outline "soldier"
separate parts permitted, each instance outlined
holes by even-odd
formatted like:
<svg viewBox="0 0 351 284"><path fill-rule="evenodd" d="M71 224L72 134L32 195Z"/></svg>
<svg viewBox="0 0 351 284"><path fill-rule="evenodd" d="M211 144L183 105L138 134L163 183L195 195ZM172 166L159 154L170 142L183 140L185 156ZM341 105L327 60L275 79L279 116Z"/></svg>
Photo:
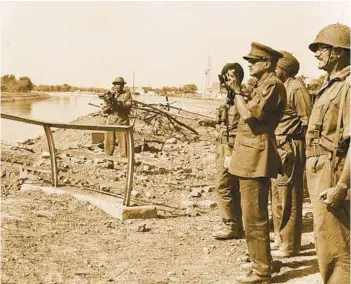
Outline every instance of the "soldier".
<svg viewBox="0 0 351 284"><path fill-rule="evenodd" d="M323 28L317 35L314 42L309 45L309 49L314 52L318 62L318 68L327 71L326 80L319 92L311 114L306 137L306 153L307 159L306 166L307 182L313 208L315 241L320 272L325 283L335 284L340 283L350 283L350 205L349 198L346 198L350 183L350 82L350 27L340 24L332 24Z"/></svg>
<svg viewBox="0 0 351 284"><path fill-rule="evenodd" d="M228 167L232 152L237 131L237 126L240 118L234 104L234 97L231 90L228 85L228 78L233 74L237 74L238 79L241 83L244 76L244 72L241 66L237 63L228 63L223 68L221 74L219 76L221 85L227 92L227 101L225 105L220 107L217 116L217 122L219 125L219 133L216 157L216 168L217 170L215 183L218 200L219 211L222 219L222 228L211 235L218 239L222 239L241 238L243 235L243 230L241 208L240 199L239 182L238 178L232 175L228 171Z"/></svg>
<svg viewBox="0 0 351 284"><path fill-rule="evenodd" d="M280 158L277 149L274 132L281 118L286 101L286 94L284 85L274 74L278 59L282 57L281 53L267 46L253 42L250 54L244 58L249 64L250 75L258 79L251 95L247 96L240 91L240 82L234 77L230 85L235 94L235 104L240 115L240 120L238 126L238 131L232 156L232 162L228 172L239 177L244 228L249 254L253 265L248 275L236 278L239 283L271 283L271 260L268 217L268 195L270 184L270 178L276 178L281 166Z"/></svg>
<svg viewBox="0 0 351 284"><path fill-rule="evenodd" d="M104 103L101 110L101 114L106 117L105 124L110 125L118 124L119 125L129 125L129 114L131 110L132 104L132 95L128 92L124 91L124 86L126 83L123 77L116 77L116 79L112 82L113 86L111 91L104 94ZM105 134L105 151L106 155L111 156L113 155L115 144L115 132L111 131L107 131ZM126 157L127 146L126 143L126 136L124 132L117 132L117 137L120 154L121 157Z"/></svg>
<svg viewBox="0 0 351 284"><path fill-rule="evenodd" d="M275 237L275 242L271 248L274 249L271 253L274 258L281 258L299 254L301 246L302 222L303 188L303 178L305 162L305 135L312 107L309 93L304 85L295 76L299 70L299 62L290 52L282 51L283 56L278 62L276 72L279 79L283 82L286 89L287 97L287 104L284 110L284 114L275 132L278 149L283 166L283 174L279 174L277 179L272 179L272 208Z"/></svg>

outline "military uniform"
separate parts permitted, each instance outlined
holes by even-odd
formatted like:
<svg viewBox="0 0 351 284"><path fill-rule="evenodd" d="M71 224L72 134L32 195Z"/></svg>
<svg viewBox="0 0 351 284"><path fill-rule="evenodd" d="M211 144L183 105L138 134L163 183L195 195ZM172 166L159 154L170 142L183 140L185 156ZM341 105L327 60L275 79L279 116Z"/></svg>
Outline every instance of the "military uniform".
<svg viewBox="0 0 351 284"><path fill-rule="evenodd" d="M254 118L246 123L241 116L238 126L238 134L235 141L234 150L232 156L232 161L240 161L231 163L229 171L230 173L239 177L240 188L243 219L246 239L250 256L252 263L252 270L260 279L269 281L271 272L271 264L270 244L268 220L268 195L270 183L270 178L275 178L281 170L281 163L277 148L274 132L282 116L282 112L286 102L286 97L285 88L283 84L276 76L274 72L270 72L260 79L256 84L254 89L247 102L246 107ZM252 51L243 59L259 58L277 61L282 55L278 52L270 48L260 44L252 43ZM248 276L248 280L236 278L238 281L244 283L257 283L255 276Z"/></svg>
<svg viewBox="0 0 351 284"><path fill-rule="evenodd" d="M105 122L106 125L129 125L129 115L132 105L132 97L130 92L122 91L124 92L116 93L115 94L114 98L108 101L104 101L104 106L103 104L101 113L107 115ZM106 155L112 156L114 151L115 142L116 136L115 132L111 131L105 131L105 151ZM121 157L126 157L127 148L125 132L117 132L118 145ZM118 80L118 81L122 81L125 83L123 78L117 77L114 83Z"/></svg>
<svg viewBox="0 0 351 284"><path fill-rule="evenodd" d="M346 157L349 151L350 137L350 64L348 56L341 57L332 58L334 64L344 64L344 68L335 73L328 72L328 77L318 93L310 118L306 138L306 154L307 158L306 169L308 188L313 208L315 241L319 267L324 283L334 284L341 283L350 283L350 203L341 193L350 186L349 172L345 174L342 169L350 162ZM328 70L328 65L331 59L331 50L325 52L325 46L344 48L345 52L350 52L350 27L339 24L333 24L325 27L318 33L314 42L309 47L311 51L316 52L316 57L321 60L325 67L319 67ZM338 192L340 196L334 195L326 196L327 202L320 197L326 192ZM341 204L335 203L334 205L328 201L329 197L334 198ZM339 179L343 176L343 187Z"/></svg>
<svg viewBox="0 0 351 284"><path fill-rule="evenodd" d="M228 120L227 125L219 125L219 134L216 155L216 170L215 186L218 197L218 205L220 214L224 223L228 224L235 228L236 235L243 231L241 207L240 197L239 182L238 177L231 175L228 171L228 160L230 160L237 132L238 121L240 117L234 105L228 109Z"/></svg>
<svg viewBox="0 0 351 284"><path fill-rule="evenodd" d="M306 137L307 148L306 152L307 158L306 168L308 188L312 203L314 212L314 217L315 239L320 271L325 283L350 283L350 227L349 214L350 204L348 200L343 201L343 205L336 208L329 208L320 200L319 195L323 190L333 186L330 179L331 165L331 161L333 150L333 143L336 133L336 126L341 98L346 91L346 103L342 119L343 126L341 139L344 143L337 155L337 159L335 171L335 180L338 181L344 164L350 136L350 66L349 66L328 80L318 93L318 96L313 108Z"/></svg>
<svg viewBox="0 0 351 284"><path fill-rule="evenodd" d="M309 93L299 80L290 76L285 80L284 85L286 89L287 97L287 104L284 110L284 114L275 132L277 141L278 149L283 166L283 173L278 175L277 179L272 179L272 211L275 235L275 242L280 251L274 252L276 257L281 256L281 257L299 254L301 247L302 221L303 189L303 178L305 163L305 133L312 107ZM296 74L299 68L299 63L289 52L281 52L284 57L278 61L278 67L286 72L291 71ZM283 70L289 68L292 70Z"/></svg>

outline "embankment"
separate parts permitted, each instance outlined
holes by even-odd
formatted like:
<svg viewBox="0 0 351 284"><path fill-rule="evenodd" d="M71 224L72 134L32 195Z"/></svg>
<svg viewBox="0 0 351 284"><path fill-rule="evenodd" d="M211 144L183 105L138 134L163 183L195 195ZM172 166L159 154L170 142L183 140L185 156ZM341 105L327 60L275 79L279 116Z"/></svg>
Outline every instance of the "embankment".
<svg viewBox="0 0 351 284"><path fill-rule="evenodd" d="M35 100L46 99L50 97L48 94L39 92L24 93L20 92L13 93L5 92L1 92L1 102L11 102L18 101Z"/></svg>

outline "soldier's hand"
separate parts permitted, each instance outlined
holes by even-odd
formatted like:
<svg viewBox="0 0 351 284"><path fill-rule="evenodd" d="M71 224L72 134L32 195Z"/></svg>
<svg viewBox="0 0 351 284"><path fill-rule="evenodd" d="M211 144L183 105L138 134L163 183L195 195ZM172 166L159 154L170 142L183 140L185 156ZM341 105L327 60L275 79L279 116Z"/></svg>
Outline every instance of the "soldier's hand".
<svg viewBox="0 0 351 284"><path fill-rule="evenodd" d="M229 72L228 70L227 76L228 80L225 83L228 87L234 91L239 92L240 92L241 87L241 83L238 78L234 71L235 70L230 70ZM234 72L231 72L232 71Z"/></svg>
<svg viewBox="0 0 351 284"><path fill-rule="evenodd" d="M339 187L335 186L322 191L319 196L322 201L327 205L333 208L334 208L338 207L343 200L345 200L345 199L347 192L347 188L346 190Z"/></svg>

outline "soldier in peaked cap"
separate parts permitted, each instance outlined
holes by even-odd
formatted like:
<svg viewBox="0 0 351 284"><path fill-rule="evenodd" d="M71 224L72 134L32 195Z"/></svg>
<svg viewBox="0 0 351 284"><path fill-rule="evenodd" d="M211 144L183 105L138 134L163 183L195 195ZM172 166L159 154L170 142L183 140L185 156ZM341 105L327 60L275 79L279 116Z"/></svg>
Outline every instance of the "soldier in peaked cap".
<svg viewBox="0 0 351 284"><path fill-rule="evenodd" d="M131 110L132 104L132 97L130 93L125 91L124 87L126 83L123 77L116 77L112 83L113 85L112 90L104 95L104 102L101 108L101 112L102 116L106 118L105 120L105 124L112 125L116 124L123 125L129 125L129 114ZM106 155L111 156L113 155L115 143L115 132L111 131L107 131L105 134L105 151ZM117 132L118 145L121 157L126 157L127 146L126 143L126 137L124 132Z"/></svg>
<svg viewBox="0 0 351 284"><path fill-rule="evenodd" d="M328 75L325 82L319 91L309 121L306 137L306 172L308 188L313 208L314 222L314 229L319 267L324 283L336 284L341 283L350 283L350 202L347 196L350 186L350 57L350 27L342 24L331 24L322 29L317 35L315 41L309 45L310 50L314 52L318 62L318 68L326 71Z"/></svg>
<svg viewBox="0 0 351 284"><path fill-rule="evenodd" d="M299 61L290 53L282 50L283 57L278 61L276 72L278 77L284 84L287 94L287 104L282 118L275 132L278 149L283 166L283 173L278 175L277 179L272 179L272 208L275 237L275 242L271 248L276 249L271 252L273 258L281 258L299 254L301 246L302 213L303 197L303 177L305 161L305 134L307 129L308 121L312 108L310 96L305 86L299 80L295 78L299 70Z"/></svg>
<svg viewBox="0 0 351 284"><path fill-rule="evenodd" d="M240 115L240 120L238 126L238 131L232 156L232 162L228 171L239 178L243 219L245 234L252 266L251 270L247 275L236 278L238 283L271 283L271 260L268 215L268 195L271 178L276 178L281 169L281 165L274 134L275 130L281 119L286 102L286 94L284 84L275 76L275 71L278 60L282 57L281 53L267 46L254 42L250 53L243 58L248 61L250 75L258 79L256 84L251 94L247 95L241 92L239 81L234 77L230 85L235 95L235 104Z"/></svg>

